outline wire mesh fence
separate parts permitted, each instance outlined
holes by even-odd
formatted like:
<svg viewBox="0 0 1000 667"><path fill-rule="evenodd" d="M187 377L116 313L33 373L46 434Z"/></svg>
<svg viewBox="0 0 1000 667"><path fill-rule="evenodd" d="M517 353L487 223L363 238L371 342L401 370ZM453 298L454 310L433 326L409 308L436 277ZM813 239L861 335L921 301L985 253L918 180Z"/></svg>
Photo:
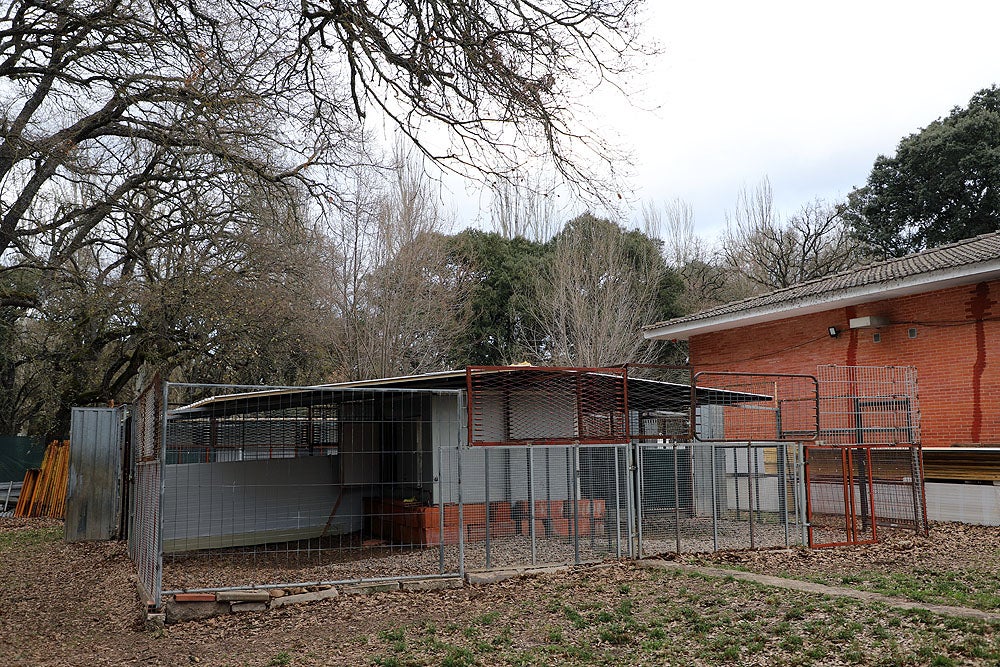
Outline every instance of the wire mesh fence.
<svg viewBox="0 0 1000 667"><path fill-rule="evenodd" d="M920 416L917 389L916 369L912 367L884 367L823 365L817 368L820 391L820 439L829 444L885 444L919 444Z"/></svg>
<svg viewBox="0 0 1000 667"><path fill-rule="evenodd" d="M149 602L157 609L161 604L162 576L161 504L163 417L163 386L158 377L137 396L133 415L132 470L130 496L132 500L128 524L128 549L131 558L136 567L138 578L150 598Z"/></svg>
<svg viewBox="0 0 1000 667"><path fill-rule="evenodd" d="M726 373L691 374L688 368L638 366L619 369L472 369L454 378L453 388L255 387L167 384L144 391L135 410L130 550L143 582L160 602L160 591L303 585L463 575L466 571L591 562L613 557L736 549L850 543L875 539L881 526L925 527L919 447L803 446L803 442L859 405L845 402L844 388L824 389L813 377ZM862 403L879 404L874 388Z"/></svg>
<svg viewBox="0 0 1000 667"><path fill-rule="evenodd" d="M629 448L625 443L618 445L512 447L504 446L462 449L462 499L465 521L465 565L470 569L499 569L523 566L591 562L630 554L630 483Z"/></svg>
<svg viewBox="0 0 1000 667"><path fill-rule="evenodd" d="M815 439L819 428L818 386L816 378L808 375L716 372L700 372L693 377L696 421L695 435L699 440L722 442L780 441L795 442Z"/></svg>
<svg viewBox="0 0 1000 667"><path fill-rule="evenodd" d="M919 446L900 447L873 445L857 446L806 446L805 451L807 466L806 479L808 504L809 546L820 547L873 543L879 539L879 528L903 528L927 535L928 526L923 488L921 453Z"/></svg>
<svg viewBox="0 0 1000 667"><path fill-rule="evenodd" d="M629 416L629 439L635 441L690 440L692 436L694 405L692 370L689 366L679 366L644 364L630 364L626 367L627 375L626 387Z"/></svg>
<svg viewBox="0 0 1000 667"><path fill-rule="evenodd" d="M802 504L801 447L793 443L723 444L689 442L664 444L639 444L636 449L638 468L639 553L643 556L660 553L705 552L729 549L786 547L803 543L804 513Z"/></svg>
<svg viewBox="0 0 1000 667"><path fill-rule="evenodd" d="M625 368L544 368L515 366L511 367L468 367L467 372L469 443L475 445L576 444L613 444L625 442L627 435L627 423L625 403Z"/></svg>
<svg viewBox="0 0 1000 667"><path fill-rule="evenodd" d="M462 430L458 390L278 388L232 395L232 388L169 384L171 409L165 436L163 550L167 558L164 578L168 589L268 585L295 581L336 582L440 575L459 571L455 507L440 472L449 467Z"/></svg>

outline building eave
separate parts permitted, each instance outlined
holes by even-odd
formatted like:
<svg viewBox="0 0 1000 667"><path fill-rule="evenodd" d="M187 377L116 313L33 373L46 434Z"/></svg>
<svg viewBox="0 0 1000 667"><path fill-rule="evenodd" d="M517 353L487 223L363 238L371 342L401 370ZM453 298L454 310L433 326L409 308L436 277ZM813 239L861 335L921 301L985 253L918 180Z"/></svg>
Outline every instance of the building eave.
<svg viewBox="0 0 1000 667"><path fill-rule="evenodd" d="M816 295L720 315L680 322L673 324L669 322L648 327L643 332L644 338L652 340L687 340L692 336L710 333L873 302L1000 279L1000 257L995 260L975 265L954 267L889 281L874 283L824 294Z"/></svg>

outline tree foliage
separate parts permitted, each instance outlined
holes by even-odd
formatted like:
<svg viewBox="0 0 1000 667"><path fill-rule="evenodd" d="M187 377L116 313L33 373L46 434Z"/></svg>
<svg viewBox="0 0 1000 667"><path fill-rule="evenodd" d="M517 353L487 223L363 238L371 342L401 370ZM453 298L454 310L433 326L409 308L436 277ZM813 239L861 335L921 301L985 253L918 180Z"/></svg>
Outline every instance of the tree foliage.
<svg viewBox="0 0 1000 667"><path fill-rule="evenodd" d="M636 49L638 0L527 2L520 0L381 2L272 2L168 0L7 0L0 5L0 342L0 430L18 431L30 420L59 429L69 405L122 399L144 366L160 368L184 379L229 382L300 382L419 370L444 363L442 336L460 317L455 278L441 234L408 222L420 217L408 208L422 199L387 198L396 165L378 153L367 134L384 122L444 167L495 183L516 179L524 162L546 160L558 174L599 199L606 191L589 167L609 165L612 151L577 122L588 87L626 72ZM319 233L318 220L368 222L345 243L338 221L332 234Z"/></svg>
<svg viewBox="0 0 1000 667"><path fill-rule="evenodd" d="M739 195L736 208L727 218L727 228L723 236L722 253L726 265L746 280L748 293L780 289L842 271L858 263L861 257L860 249L845 227L840 207L817 200L806 204L786 219L775 209L770 182L765 178L753 190L744 188Z"/></svg>
<svg viewBox="0 0 1000 667"><path fill-rule="evenodd" d="M528 314L531 303L531 292L535 278L545 262L546 252L544 244L529 240L521 236L508 236L469 228L450 239L450 254L460 282L468 289L468 318L465 326L459 333L454 344L454 357L457 364L501 365L520 362L535 357L527 341L535 339L534 323Z"/></svg>
<svg viewBox="0 0 1000 667"><path fill-rule="evenodd" d="M1000 229L1000 90L995 85L974 94L967 107L955 107L949 115L902 139L894 156L878 156L865 186L855 189L850 195L846 216L856 237L886 256L898 256Z"/></svg>

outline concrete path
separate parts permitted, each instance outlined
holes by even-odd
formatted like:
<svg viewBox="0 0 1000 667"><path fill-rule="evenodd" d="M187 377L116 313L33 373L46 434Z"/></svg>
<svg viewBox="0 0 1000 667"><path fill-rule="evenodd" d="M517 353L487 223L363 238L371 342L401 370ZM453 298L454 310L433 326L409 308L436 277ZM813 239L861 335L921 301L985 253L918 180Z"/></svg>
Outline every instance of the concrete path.
<svg viewBox="0 0 1000 667"><path fill-rule="evenodd" d="M938 614L996 622L1000 622L1000 613L984 611L965 607L918 602L903 598L845 587L831 586L812 582L741 571L692 565L662 560L650 559L636 562L638 567L699 573L706 576L721 577L730 577L742 581L754 582L762 585L817 594L822 594L837 597L847 597L859 600L877 602L896 608L924 610Z"/></svg>

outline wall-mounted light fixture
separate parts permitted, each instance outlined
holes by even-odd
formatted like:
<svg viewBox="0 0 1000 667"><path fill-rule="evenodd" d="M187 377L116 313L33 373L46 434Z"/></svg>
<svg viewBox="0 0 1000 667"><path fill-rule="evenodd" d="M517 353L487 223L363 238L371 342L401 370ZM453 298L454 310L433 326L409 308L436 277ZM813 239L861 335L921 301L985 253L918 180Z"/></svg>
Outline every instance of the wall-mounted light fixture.
<svg viewBox="0 0 1000 667"><path fill-rule="evenodd" d="M832 326L828 327L828 332L829 336L833 338L837 338L838 337L840 332L837 328L836 326Z"/></svg>

